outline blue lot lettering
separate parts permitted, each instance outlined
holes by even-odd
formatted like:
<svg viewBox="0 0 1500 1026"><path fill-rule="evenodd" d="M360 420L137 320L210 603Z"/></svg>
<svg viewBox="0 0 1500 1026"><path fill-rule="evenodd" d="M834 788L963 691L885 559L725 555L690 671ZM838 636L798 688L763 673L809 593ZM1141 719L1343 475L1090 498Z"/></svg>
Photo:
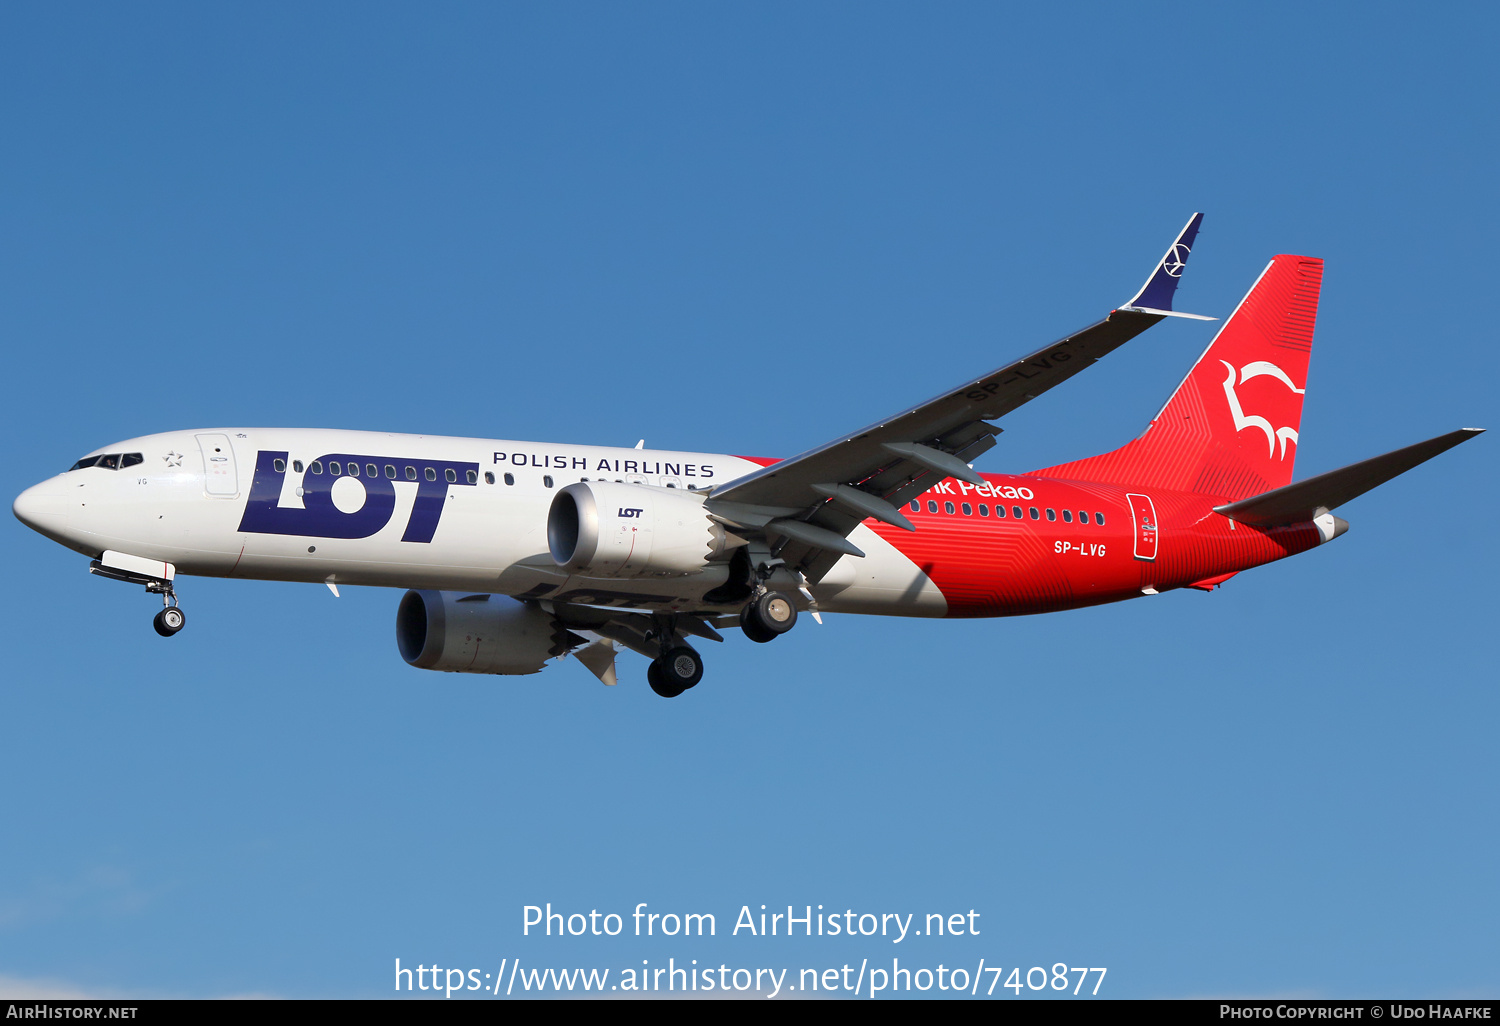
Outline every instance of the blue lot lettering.
<svg viewBox="0 0 1500 1026"><path fill-rule="evenodd" d="M278 506L286 472L274 469L276 460L287 461L289 452L259 451L250 494L238 532L344 539L370 538L388 524L395 510L395 484L415 487L416 494L402 542L431 543L441 516L449 487L474 485L468 473L477 473L478 463L396 458L384 456L336 453L319 457L315 464L396 466L403 475L407 466L417 470L417 481L367 475L352 477L364 488L365 500L360 508L347 514L334 505L330 491L339 477L326 470L321 474L306 473L302 479L304 508ZM447 471L453 471L456 481L447 480Z"/></svg>

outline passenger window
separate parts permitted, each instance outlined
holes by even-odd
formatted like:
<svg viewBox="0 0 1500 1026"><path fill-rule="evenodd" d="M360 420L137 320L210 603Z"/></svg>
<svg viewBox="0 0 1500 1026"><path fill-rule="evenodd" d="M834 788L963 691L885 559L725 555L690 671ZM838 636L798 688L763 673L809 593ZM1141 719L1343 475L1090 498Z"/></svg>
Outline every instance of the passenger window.
<svg viewBox="0 0 1500 1026"><path fill-rule="evenodd" d="M676 483L668 481L664 487L671 488L676 488ZM548 487L552 487L550 476L543 479Z"/></svg>
<svg viewBox="0 0 1500 1026"><path fill-rule="evenodd" d="M508 472L504 474L504 483L508 486L514 485L515 481L512 473Z"/></svg>
<svg viewBox="0 0 1500 1026"><path fill-rule="evenodd" d="M404 470L405 478L409 481L415 481L419 478L415 467L411 466L406 466Z"/></svg>
<svg viewBox="0 0 1500 1026"><path fill-rule="evenodd" d="M468 484L473 485L477 483L477 470L466 470L466 480Z"/></svg>
<svg viewBox="0 0 1500 1026"><path fill-rule="evenodd" d="M331 474L337 476L342 474L342 465L336 462L330 462L329 469Z"/></svg>
<svg viewBox="0 0 1500 1026"><path fill-rule="evenodd" d="M365 468L366 476L374 478L379 476L379 471L376 465L372 464L367 464Z"/></svg>
<svg viewBox="0 0 1500 1026"><path fill-rule="evenodd" d="M1029 507L1028 509L1030 518L1033 520L1039 520L1040 518L1038 509L1035 507Z"/></svg>
<svg viewBox="0 0 1500 1026"><path fill-rule="evenodd" d="M938 503L934 500L928 500L927 504L929 513L933 513L934 514L938 512Z"/></svg>
<svg viewBox="0 0 1500 1026"><path fill-rule="evenodd" d="M491 485L495 484L495 477L493 472L485 472L485 479L487 484Z"/></svg>
<svg viewBox="0 0 1500 1026"><path fill-rule="evenodd" d="M944 509L946 514L951 515L955 513L955 509L954 504L950 501L944 502Z"/></svg>
<svg viewBox="0 0 1500 1026"><path fill-rule="evenodd" d="M396 468L392 465L386 465L384 469L386 478L394 480L396 477Z"/></svg>
<svg viewBox="0 0 1500 1026"><path fill-rule="evenodd" d="M1072 511L1065 509L1062 512L1062 517L1065 523L1072 523Z"/></svg>
<svg viewBox="0 0 1500 1026"><path fill-rule="evenodd" d="M302 473L305 468L301 460L293 460L293 470L297 473Z"/></svg>
<svg viewBox="0 0 1500 1026"><path fill-rule="evenodd" d="M351 462L347 465L348 473L353 476L358 477L360 473L358 463Z"/></svg>
<svg viewBox="0 0 1500 1026"><path fill-rule="evenodd" d="M964 516L972 516L972 506L968 503L962 503L962 509Z"/></svg>
<svg viewBox="0 0 1500 1026"><path fill-rule="evenodd" d="M1007 515L1006 508L1002 505L997 505L995 508L995 514L997 518L1005 518Z"/></svg>
<svg viewBox="0 0 1500 1026"><path fill-rule="evenodd" d="M1055 522L1057 518L1056 511L1052 508L1045 509L1047 520Z"/></svg>
<svg viewBox="0 0 1500 1026"><path fill-rule="evenodd" d="M543 480L544 486L551 489L554 485L553 478L549 475L544 475Z"/></svg>
<svg viewBox="0 0 1500 1026"><path fill-rule="evenodd" d="M315 460L309 466L310 473L314 475L321 475L323 471L323 467L321 461Z"/></svg>
<svg viewBox="0 0 1500 1026"><path fill-rule="evenodd" d="M457 483L457 474L455 469L451 468L446 468L444 473L446 481L449 483Z"/></svg>
<svg viewBox="0 0 1500 1026"><path fill-rule="evenodd" d="M137 453L128 453L123 455L121 464L122 468L138 465L144 462L143 454Z"/></svg>
<svg viewBox="0 0 1500 1026"><path fill-rule="evenodd" d="M1023 519L1023 513L1022 508L1018 506L1014 506L1012 509L1013 518L1018 519Z"/></svg>
<svg viewBox="0 0 1500 1026"><path fill-rule="evenodd" d="M1104 526L1105 522L1103 514L1099 512L1095 512L1094 516L1095 518L1095 523L1099 526Z"/></svg>
<svg viewBox="0 0 1500 1026"><path fill-rule="evenodd" d="M278 458L273 460L273 467L276 473L284 473L286 469L286 460Z"/></svg>
<svg viewBox="0 0 1500 1026"><path fill-rule="evenodd" d="M979 515L982 517L989 517L989 510L987 504L979 504L978 507Z"/></svg>
<svg viewBox="0 0 1500 1026"><path fill-rule="evenodd" d="M436 469L429 466L425 468L425 478L429 481L436 481L437 479Z"/></svg>
<svg viewBox="0 0 1500 1026"><path fill-rule="evenodd" d="M1089 522L1089 514L1085 511L1078 511L1079 523L1087 525Z"/></svg>
<svg viewBox="0 0 1500 1026"><path fill-rule="evenodd" d="M913 500L910 504L911 512L920 512L921 508L920 500Z"/></svg>

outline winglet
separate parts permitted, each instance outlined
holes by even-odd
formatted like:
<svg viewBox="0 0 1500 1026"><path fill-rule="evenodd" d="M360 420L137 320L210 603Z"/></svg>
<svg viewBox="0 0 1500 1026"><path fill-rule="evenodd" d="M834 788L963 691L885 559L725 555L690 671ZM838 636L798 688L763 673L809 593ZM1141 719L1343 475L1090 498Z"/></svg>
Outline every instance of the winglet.
<svg viewBox="0 0 1500 1026"><path fill-rule="evenodd" d="M1202 212L1193 215L1137 295L1121 309L1126 311L1147 313L1162 316L1174 316L1200 320L1215 320L1215 318L1172 311L1172 301L1202 220Z"/></svg>

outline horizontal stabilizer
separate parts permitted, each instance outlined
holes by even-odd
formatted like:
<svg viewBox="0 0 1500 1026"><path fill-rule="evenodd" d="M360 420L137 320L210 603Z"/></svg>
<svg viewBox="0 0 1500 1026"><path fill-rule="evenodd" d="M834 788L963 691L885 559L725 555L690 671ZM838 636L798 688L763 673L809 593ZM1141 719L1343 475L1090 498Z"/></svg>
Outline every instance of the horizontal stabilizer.
<svg viewBox="0 0 1500 1026"><path fill-rule="evenodd" d="M1264 527L1307 522L1355 498L1480 433L1484 429L1466 428L1229 504L1215 507L1215 511L1238 522Z"/></svg>

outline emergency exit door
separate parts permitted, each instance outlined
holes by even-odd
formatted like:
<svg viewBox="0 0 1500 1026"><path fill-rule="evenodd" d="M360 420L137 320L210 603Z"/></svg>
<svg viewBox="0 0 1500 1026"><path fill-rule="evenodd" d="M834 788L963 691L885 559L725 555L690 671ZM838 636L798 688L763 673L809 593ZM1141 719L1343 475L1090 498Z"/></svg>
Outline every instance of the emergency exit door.
<svg viewBox="0 0 1500 1026"><path fill-rule="evenodd" d="M1159 530L1153 502L1149 496L1138 494L1128 494L1127 499L1130 504L1134 537L1134 556L1137 560L1154 561L1157 555Z"/></svg>

